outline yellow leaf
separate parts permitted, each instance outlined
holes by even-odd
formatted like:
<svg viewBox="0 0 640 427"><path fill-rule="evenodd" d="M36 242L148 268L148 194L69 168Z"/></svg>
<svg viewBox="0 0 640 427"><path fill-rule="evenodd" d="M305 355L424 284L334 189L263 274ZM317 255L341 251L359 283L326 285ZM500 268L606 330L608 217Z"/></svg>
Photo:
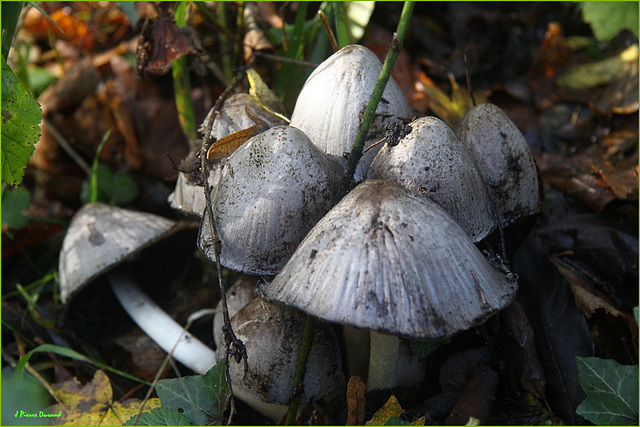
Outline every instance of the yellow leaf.
<svg viewBox="0 0 640 427"><path fill-rule="evenodd" d="M429 81L423 81L424 86L424 90L430 98L429 108L434 112L434 114L453 128L461 121L464 116L473 106L473 100L468 90L459 86L453 77L453 75L449 75L451 87L451 96L448 95ZM474 92L476 104L487 103L486 99L478 93Z"/></svg>
<svg viewBox="0 0 640 427"><path fill-rule="evenodd" d="M425 424L426 418L427 417L423 416L413 422L412 421L412 425L417 426L424 426Z"/></svg>
<svg viewBox="0 0 640 427"><path fill-rule="evenodd" d="M249 93L264 109L278 117L282 118L288 122L289 120L281 114L284 110L284 106L278 97L273 93L255 70L251 68L246 71L250 87Z"/></svg>
<svg viewBox="0 0 640 427"><path fill-rule="evenodd" d="M565 73L558 79L557 84L562 87L566 87L572 89L587 89L608 83L617 79L622 79L626 76L635 74L634 78L637 80L638 44L634 44L622 52L618 55L596 62L577 66L572 68Z"/></svg>
<svg viewBox="0 0 640 427"><path fill-rule="evenodd" d="M391 395L387 402L383 406L383 407L376 412L371 419L371 420L365 423L366 426L383 426L391 417L397 417L404 411L394 395Z"/></svg>
<svg viewBox="0 0 640 427"><path fill-rule="evenodd" d="M91 382L83 386L75 379L59 384L54 384L53 387L62 402L49 407L41 412L52 415L49 422L53 425L81 425L85 426L104 425L120 425L139 412L142 402L136 399L129 399L123 402L113 402L113 393L109 378L102 370L97 370ZM148 399L143 411L144 413L161 406L159 398Z"/></svg>

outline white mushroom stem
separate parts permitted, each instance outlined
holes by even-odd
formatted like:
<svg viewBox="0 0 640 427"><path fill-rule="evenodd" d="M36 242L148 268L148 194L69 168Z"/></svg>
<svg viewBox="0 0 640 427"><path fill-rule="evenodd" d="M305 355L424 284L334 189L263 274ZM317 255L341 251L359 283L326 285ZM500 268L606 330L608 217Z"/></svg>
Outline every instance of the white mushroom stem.
<svg viewBox="0 0 640 427"><path fill-rule="evenodd" d="M187 331L175 321L152 300L129 278L121 274L111 273L108 277L114 293L122 306L141 329L166 352L172 354L173 358L198 374L203 374L216 364L215 352Z"/></svg>
<svg viewBox="0 0 640 427"><path fill-rule="evenodd" d="M370 344L369 367L367 386L368 390L383 389L387 389L396 386L398 377L399 339L398 335L387 334L374 331L370 331Z"/></svg>

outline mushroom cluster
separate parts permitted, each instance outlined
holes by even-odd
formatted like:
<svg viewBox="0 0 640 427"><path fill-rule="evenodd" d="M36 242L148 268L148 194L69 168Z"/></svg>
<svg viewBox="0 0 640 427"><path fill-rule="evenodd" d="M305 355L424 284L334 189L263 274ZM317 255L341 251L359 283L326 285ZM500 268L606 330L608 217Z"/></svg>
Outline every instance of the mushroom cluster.
<svg viewBox="0 0 640 427"><path fill-rule="evenodd" d="M181 173L170 201L173 207L202 217L196 245L212 261L220 241L220 264L228 269L262 278L247 280L230 290L231 326L247 347L249 369L246 382L242 366L229 366L237 396L277 422L292 391L295 366L305 313L323 321L316 329L303 390L307 400L319 399L336 387L342 377L340 349L354 343L339 344L333 330L335 325L367 331L368 381L369 389L392 387L422 378L401 372L403 364L417 366L403 338L427 340L446 338L479 324L512 302L517 289L515 277L483 254L476 245L523 217L535 216L541 207L535 164L522 135L502 111L488 103L472 108L455 132L439 119L424 117L413 120L409 104L392 77L388 82L365 145L367 152L356 168L356 187L340 201L336 200L348 153L354 141L382 64L370 50L353 44L335 53L311 74L300 94L288 126L247 95L236 95L226 102L219 113L210 113L203 126L217 140L250 128L257 133L228 156L210 156L213 164L210 180L213 219L206 213L203 188L195 177ZM60 261L78 271L78 253L99 250L105 232L96 221L70 228ZM126 218L129 223L151 227L150 241L175 224L131 217L129 212L111 211L106 218ZM123 275L112 275L112 287L124 305L140 296L127 294L129 284ZM219 316L213 323L218 359L226 353ZM212 364L212 349L207 349L203 364L187 363L199 372ZM396 139L388 136L393 126L405 129ZM70 282L71 273L61 270L61 284ZM94 205L91 215L98 215L106 208ZM73 285L62 294L76 290Z"/></svg>
<svg viewBox="0 0 640 427"><path fill-rule="evenodd" d="M510 129L503 143L518 147L482 152L478 144L433 116L412 120L407 100L391 78L364 147L370 148L357 167L355 178L360 184L334 207L337 186L378 75L382 65L372 52L361 46L349 46L333 54L311 74L300 94L288 126L276 126L246 142L229 158L212 193L214 219L221 244L221 265L239 272L263 275L257 304L282 303L326 322L370 331L368 382L371 389L400 385L401 343L399 337L418 339L439 339L469 329L509 305L518 287L514 276L495 266L497 261L487 259L475 245L487 239L497 227L507 226L515 211L496 198L497 188L507 184L488 182L478 160L486 155L497 156L509 150L509 159L495 159L495 164L508 161L513 172L537 175L529 152ZM208 218L203 218L198 247L212 260L214 244ZM405 128L398 139L388 138L385 144L377 144L393 125ZM517 192L528 191L537 196L537 183L529 178ZM470 119L466 128L471 128L478 119ZM231 323L243 328L235 316ZM492 135L477 139L488 141Z"/></svg>

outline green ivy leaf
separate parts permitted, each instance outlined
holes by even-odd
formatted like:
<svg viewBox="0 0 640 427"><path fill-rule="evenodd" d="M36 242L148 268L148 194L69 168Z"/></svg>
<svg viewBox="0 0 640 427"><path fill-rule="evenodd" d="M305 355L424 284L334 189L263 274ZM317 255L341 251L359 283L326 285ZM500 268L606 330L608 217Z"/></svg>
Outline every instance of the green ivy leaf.
<svg viewBox="0 0 640 427"><path fill-rule="evenodd" d="M204 375L188 376L180 378L160 380L155 388L164 408L175 408L183 414L195 425L222 425L222 418L231 394L225 377L226 360L224 359L219 362Z"/></svg>
<svg viewBox="0 0 640 427"><path fill-rule="evenodd" d="M578 406L576 413L595 424L600 425L638 425L638 365L630 366L620 364L615 361L591 357L576 357L580 385L587 394L587 398Z"/></svg>
<svg viewBox="0 0 640 427"><path fill-rule="evenodd" d="M19 185L24 175L24 171L40 137L40 129L39 124L42 119L42 112L38 103L27 90L7 64L5 58L2 57L1 77L2 81L1 113L2 117L2 128L1 132L2 140L1 146L2 160L2 180L14 186Z"/></svg>
<svg viewBox="0 0 640 427"><path fill-rule="evenodd" d="M156 408L148 412L141 413L136 423L136 416L131 418L122 425L124 426L131 426L135 425L140 426L188 426L192 425L189 418L174 409L161 407L162 408Z"/></svg>
<svg viewBox="0 0 640 427"><path fill-rule="evenodd" d="M629 29L638 37L638 3L629 1L590 1L581 4L583 17L584 21L591 25L594 35L598 40L603 41L611 39L624 29Z"/></svg>

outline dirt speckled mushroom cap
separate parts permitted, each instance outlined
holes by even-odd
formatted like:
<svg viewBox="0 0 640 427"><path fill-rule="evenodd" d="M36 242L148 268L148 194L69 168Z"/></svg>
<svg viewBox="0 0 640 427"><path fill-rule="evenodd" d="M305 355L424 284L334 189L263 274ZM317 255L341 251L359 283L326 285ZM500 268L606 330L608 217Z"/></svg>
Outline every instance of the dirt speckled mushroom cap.
<svg viewBox="0 0 640 427"><path fill-rule="evenodd" d="M299 128L305 132L312 142L325 152L335 157L346 164L342 154L350 152L361 124L363 115L372 93L381 70L382 64L375 54L366 47L358 45L349 45L335 53L317 67L307 80L298 97L291 119L291 125ZM377 116L371 126L365 148L384 136L384 124L398 120L397 116L409 119L412 115L408 101L394 79L391 76L383 93L383 98L376 111ZM380 147L378 146L365 153L358 166L356 173L356 180L364 178L370 164Z"/></svg>
<svg viewBox="0 0 640 427"><path fill-rule="evenodd" d="M480 241L493 231L497 223L492 212L487 190L471 156L462 145L451 128L441 120L435 117L423 117L415 120L410 125L413 130L396 144L385 144L372 163L368 173L368 179L385 179L395 181L408 190L430 198L446 210L462 227L475 243Z"/></svg>
<svg viewBox="0 0 640 427"><path fill-rule="evenodd" d="M491 266L456 221L439 206L427 198L412 194L393 181L366 181L357 186L312 229L278 276L260 289L267 298L283 302L327 321L417 338L434 339L449 336L472 327L509 304L514 297L517 285Z"/></svg>
<svg viewBox="0 0 640 427"><path fill-rule="evenodd" d="M246 345L249 369L244 380L244 364L229 363L229 371L234 387L234 393L237 389L243 395L259 399L264 402L283 405L289 403L294 385L294 377L297 361L305 326L305 314L291 307L256 297L235 314L231 320L231 325L238 338ZM341 358L337 341L330 324L316 323L313 341L304 380L304 400L321 398L332 391L336 386L341 376ZM221 346L217 351L218 360L225 355L225 347Z"/></svg>
<svg viewBox="0 0 640 427"><path fill-rule="evenodd" d="M456 128L456 133L463 144L472 155L482 176L503 225L506 226L522 217L537 214L541 208L541 201L537 171L534 160L525 138L517 127L500 108L493 104L486 103L472 107Z"/></svg>
<svg viewBox="0 0 640 427"><path fill-rule="evenodd" d="M64 304L71 296L92 280L113 267L130 255L148 246L177 229L178 223L153 214L128 210L100 203L91 203L82 207L72 219L64 239L59 259L59 272L61 299Z"/></svg>
<svg viewBox="0 0 640 427"><path fill-rule="evenodd" d="M341 168L311 143L304 133L298 129L286 126L276 126L246 142L234 152L223 169L219 185L214 194L213 206L217 229L221 243L221 264L227 268L249 274L274 275L282 268L308 230L331 208L341 177ZM214 260L209 220L205 214L197 241L201 250L209 259Z"/></svg>
<svg viewBox="0 0 640 427"><path fill-rule="evenodd" d="M284 124L284 120L273 115L263 108L248 94L235 94L225 101L218 115L214 115L214 108L210 111L199 129L201 133L206 132L208 127L212 124L210 133L211 137L217 140L256 125L254 119L257 118L270 126ZM204 211L205 203L204 191L201 183L195 183L197 176L180 172L173 192L169 195L168 200L173 208L192 214L201 216ZM215 161L211 168L208 180L211 186L217 186L226 158ZM192 165L202 145L198 145L187 157Z"/></svg>

